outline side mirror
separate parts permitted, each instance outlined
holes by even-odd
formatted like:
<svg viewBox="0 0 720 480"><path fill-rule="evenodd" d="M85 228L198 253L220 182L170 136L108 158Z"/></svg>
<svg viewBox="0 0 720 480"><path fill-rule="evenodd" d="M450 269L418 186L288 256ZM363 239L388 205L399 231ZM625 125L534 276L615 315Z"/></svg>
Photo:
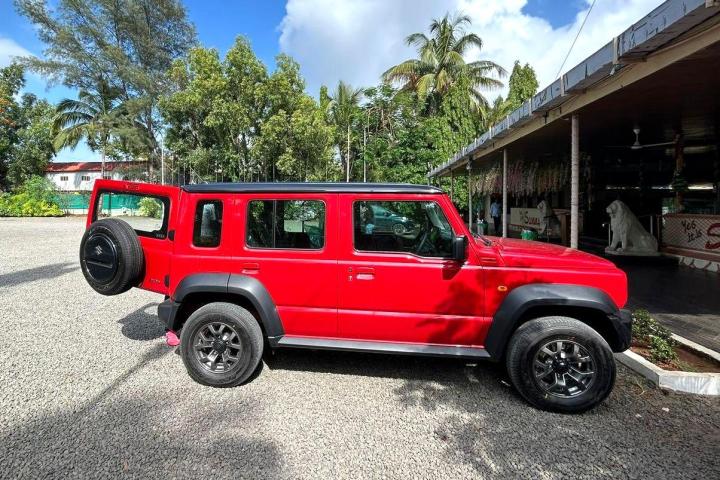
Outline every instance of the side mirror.
<svg viewBox="0 0 720 480"><path fill-rule="evenodd" d="M452 259L459 262L464 262L466 258L467 237L463 236L455 236L452 240Z"/></svg>

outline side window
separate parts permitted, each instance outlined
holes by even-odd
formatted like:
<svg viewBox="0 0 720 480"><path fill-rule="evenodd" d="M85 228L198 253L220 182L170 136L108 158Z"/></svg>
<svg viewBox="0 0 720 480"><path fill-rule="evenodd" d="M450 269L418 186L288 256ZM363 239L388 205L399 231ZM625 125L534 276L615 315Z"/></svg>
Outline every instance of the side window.
<svg viewBox="0 0 720 480"><path fill-rule="evenodd" d="M193 239L193 245L200 247L217 247L220 243L222 225L223 203L219 200L202 200L197 203L194 220Z"/></svg>
<svg viewBox="0 0 720 480"><path fill-rule="evenodd" d="M248 218L246 242L249 247L260 248L301 249L320 249L324 247L325 233L325 205L322 201L314 200L254 200L249 202L247 213Z"/></svg>
<svg viewBox="0 0 720 480"><path fill-rule="evenodd" d="M436 202L428 201L356 201L353 206L354 240L355 249L359 251L398 252L415 254L426 257L449 257L452 253L452 229L442 209Z"/></svg>
<svg viewBox="0 0 720 480"><path fill-rule="evenodd" d="M165 238L167 231L167 217L169 209L169 202L168 198L145 195L111 192L101 192L98 196L95 212L95 219L112 217L121 219L126 222L140 235L158 238Z"/></svg>

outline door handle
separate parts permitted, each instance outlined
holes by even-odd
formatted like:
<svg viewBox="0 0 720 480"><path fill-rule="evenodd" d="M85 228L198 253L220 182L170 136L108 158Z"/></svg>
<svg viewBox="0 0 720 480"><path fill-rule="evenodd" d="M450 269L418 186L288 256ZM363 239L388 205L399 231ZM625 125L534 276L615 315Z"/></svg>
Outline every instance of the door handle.
<svg viewBox="0 0 720 480"><path fill-rule="evenodd" d="M358 267L356 271L356 278L359 280L371 280L374 278L375 270L374 268L370 267Z"/></svg>
<svg viewBox="0 0 720 480"><path fill-rule="evenodd" d="M242 273L254 273L259 271L260 267L258 263L251 262L247 262L242 264Z"/></svg>

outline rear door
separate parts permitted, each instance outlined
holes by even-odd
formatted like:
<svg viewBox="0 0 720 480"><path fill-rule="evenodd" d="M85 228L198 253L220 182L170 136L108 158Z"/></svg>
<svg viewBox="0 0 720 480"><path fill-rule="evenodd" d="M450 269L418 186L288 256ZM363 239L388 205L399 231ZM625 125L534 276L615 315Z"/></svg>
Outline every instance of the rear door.
<svg viewBox="0 0 720 480"><path fill-rule="evenodd" d="M286 335L291 336L334 337L337 333L337 195L325 193L244 194L237 202L237 208L241 218L242 232L236 239L237 246L232 273L250 276L259 280L267 290L274 301Z"/></svg>
<svg viewBox="0 0 720 480"><path fill-rule="evenodd" d="M91 199L87 225L98 219L112 217L125 221L134 229L138 236L144 253L145 273L141 288L163 294L168 293L175 226L178 215L180 199L180 189L176 187L122 181L96 180Z"/></svg>

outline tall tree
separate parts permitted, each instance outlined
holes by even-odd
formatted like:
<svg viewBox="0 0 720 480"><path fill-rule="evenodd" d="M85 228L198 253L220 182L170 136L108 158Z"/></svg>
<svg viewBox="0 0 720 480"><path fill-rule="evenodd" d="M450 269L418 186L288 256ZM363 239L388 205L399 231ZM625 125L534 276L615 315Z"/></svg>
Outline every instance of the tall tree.
<svg viewBox="0 0 720 480"><path fill-rule="evenodd" d="M101 81L94 92L80 90L77 100L69 99L61 100L57 105L53 122L53 129L55 134L54 147L59 150L66 147L75 148L81 140L85 140L92 151L101 151L101 172L104 176L106 159L112 136L118 132L118 128L123 121L118 101L121 92L107 84L107 82Z"/></svg>
<svg viewBox="0 0 720 480"><path fill-rule="evenodd" d="M14 64L0 70L0 189L19 187L26 180L35 175L42 175L47 164L54 155L52 140L52 107L46 100L38 100L33 94L24 94L18 100L18 94L24 83L23 68Z"/></svg>
<svg viewBox="0 0 720 480"><path fill-rule="evenodd" d="M22 59L26 66L54 82L96 94L96 87L104 83L118 90L127 114L133 117L138 128L138 134L146 137L144 143L147 147L144 153L151 162L159 157L158 132L160 121L158 114L158 99L169 89L167 70L175 59L182 57L195 42L194 26L187 20L185 10L180 0L57 0L51 9L46 0L15 0L17 10L34 24L39 37L47 47L42 58L30 57Z"/></svg>
<svg viewBox="0 0 720 480"><path fill-rule="evenodd" d="M262 87L262 91L267 101L267 117L263 120L257 142L253 148L254 155L265 164L270 163L278 169L272 171L272 180L295 179L304 181L310 179L327 179L331 172L330 166L333 130L326 122L323 111L315 100L304 92L305 83L300 74L299 65L289 56L282 54L276 58L277 68Z"/></svg>
<svg viewBox="0 0 720 480"><path fill-rule="evenodd" d="M279 55L276 59L277 69L269 75L265 67L255 55L247 39L240 36L223 60L214 49L192 48L187 60L176 62L170 73L175 91L161 100L161 110L168 125L167 144L180 158L182 163L191 170L194 180L210 180L226 178L238 180L297 180L326 178L331 152L333 130L325 121L323 112L316 101L304 92L305 84L300 74L299 64L287 55Z"/></svg>
<svg viewBox="0 0 720 480"><path fill-rule="evenodd" d="M484 131L501 120L534 96L538 88L538 83L534 69L527 63L522 67L518 61L516 61L508 82L509 90L507 99L503 99L502 96L498 96L493 103L482 110L482 125Z"/></svg>
<svg viewBox="0 0 720 480"><path fill-rule="evenodd" d="M327 107L329 112L329 116L336 129L337 141L337 145L346 175L346 182L350 182L350 175L352 164L352 145L354 127L358 125L358 121L360 113L360 104L363 94L363 90L359 88L354 88L340 80L337 87L331 96Z"/></svg>
<svg viewBox="0 0 720 480"><path fill-rule="evenodd" d="M509 91L507 100L511 111L519 107L526 101L532 98L536 94L539 84L534 69L527 63L523 66L516 60L508 82Z"/></svg>
<svg viewBox="0 0 720 480"><path fill-rule="evenodd" d="M467 94L478 108L486 107L488 102L480 90L500 88L503 84L500 80L506 73L502 67L490 60L479 60L467 63L464 57L471 48L482 49L483 43L480 37L473 33L467 33L465 28L472 23L468 15L454 15L446 14L443 18L433 20L430 26L430 36L420 33L413 33L406 38L407 45L416 47L419 58L407 60L387 70L383 75L383 80L391 82L400 82L402 90L414 91L422 100L427 102L428 107L431 112L437 111L443 98L453 86L463 77L468 79Z"/></svg>

